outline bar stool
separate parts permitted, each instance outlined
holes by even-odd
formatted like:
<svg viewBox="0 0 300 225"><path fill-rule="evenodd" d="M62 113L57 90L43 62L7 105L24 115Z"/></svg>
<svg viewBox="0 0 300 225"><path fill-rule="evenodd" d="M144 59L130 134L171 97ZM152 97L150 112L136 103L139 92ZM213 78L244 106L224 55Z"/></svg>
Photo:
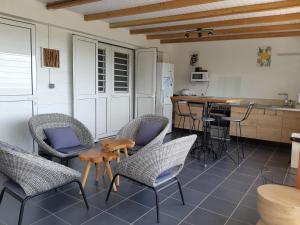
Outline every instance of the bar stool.
<svg viewBox="0 0 300 225"><path fill-rule="evenodd" d="M187 118L189 119L190 128L190 132L193 126L191 123L192 116L196 116L198 114L192 113L191 112L187 101L173 101L172 99L173 104L175 108L175 115L177 115L180 119L179 118L178 128L180 128L184 129L186 117ZM181 107L184 107L185 105L188 109L188 112L182 112ZM182 127L180 127L182 119L183 119Z"/></svg>
<svg viewBox="0 0 300 225"><path fill-rule="evenodd" d="M227 150L226 139L224 141L224 146L226 149L226 153L233 162L238 163L236 164L239 165L240 163L240 147L239 140L242 136L242 134L241 123L248 119L252 110L254 106L254 102L250 102L248 105L247 109L243 117L241 118L227 117L223 117L222 119L223 121L227 121L231 123L235 123L236 129L236 140L237 148L236 146L237 156L237 162L236 162L228 152ZM241 149L242 153L242 157L244 160L244 154L243 143ZM227 129L227 131L225 135L223 136L225 137L227 136L229 129Z"/></svg>
<svg viewBox="0 0 300 225"><path fill-rule="evenodd" d="M204 159L204 167L207 167L207 162L206 153L209 156L212 151L214 155L214 158L216 158L216 154L214 151L212 141L210 135L210 133L211 123L215 121L215 119L211 117L210 117L209 113L210 109L206 110L205 106L208 107L208 105L202 104L202 116L194 115L191 113L191 109L190 107L191 103L188 103L191 119L192 117L192 123L193 123L192 127L196 130L196 129L195 122L198 121L198 128L197 130L200 131L200 122L202 122L202 129L203 133L202 140L201 144L196 146L195 149L200 149L198 158L200 159L201 157L201 152L203 153Z"/></svg>

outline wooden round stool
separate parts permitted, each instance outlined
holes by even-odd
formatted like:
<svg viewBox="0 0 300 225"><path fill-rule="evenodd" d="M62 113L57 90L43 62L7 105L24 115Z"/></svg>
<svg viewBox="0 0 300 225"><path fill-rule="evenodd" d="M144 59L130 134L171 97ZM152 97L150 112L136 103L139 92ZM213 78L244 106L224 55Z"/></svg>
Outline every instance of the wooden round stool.
<svg viewBox="0 0 300 225"><path fill-rule="evenodd" d="M281 185L277 185L269 184L270 185L265 185L258 187L257 192L258 195L257 200L257 208L261 218L256 225L300 225L300 191L295 188Z"/></svg>

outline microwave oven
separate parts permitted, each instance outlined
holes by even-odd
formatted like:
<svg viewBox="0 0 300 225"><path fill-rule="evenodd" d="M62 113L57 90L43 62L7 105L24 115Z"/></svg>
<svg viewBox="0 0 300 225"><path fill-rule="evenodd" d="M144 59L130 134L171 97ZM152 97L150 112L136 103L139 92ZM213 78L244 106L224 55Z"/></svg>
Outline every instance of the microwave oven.
<svg viewBox="0 0 300 225"><path fill-rule="evenodd" d="M208 72L207 71L203 71L201 72L192 72L191 75L191 81L196 82L208 82L209 80Z"/></svg>

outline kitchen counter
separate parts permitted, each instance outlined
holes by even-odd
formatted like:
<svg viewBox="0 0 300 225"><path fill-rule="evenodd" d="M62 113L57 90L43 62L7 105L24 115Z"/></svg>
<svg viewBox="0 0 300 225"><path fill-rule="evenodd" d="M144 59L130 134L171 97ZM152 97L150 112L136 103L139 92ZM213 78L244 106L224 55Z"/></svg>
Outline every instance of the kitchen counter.
<svg viewBox="0 0 300 225"><path fill-rule="evenodd" d="M290 139L292 133L300 133L300 109L298 105L294 108L284 107L284 100L260 99L232 98L189 96L176 96L172 97L172 101L186 101L197 104L191 104L190 108L184 105L180 107L181 112L186 113L190 112L200 117L202 116L202 112L199 108L199 103L223 103L231 106L230 115L237 118L243 118L246 112L249 102L254 101L255 105L248 119L241 123L242 129L242 137L284 143L291 143ZM174 125L176 127L186 129L192 129L192 122L190 118L187 119L182 122L177 114L175 114ZM230 123L230 136L236 136L236 128L234 123ZM202 121L197 121L196 126L200 131L202 126Z"/></svg>
<svg viewBox="0 0 300 225"><path fill-rule="evenodd" d="M242 99L236 98L217 97L209 96L173 96L170 98L174 101L186 101L194 103L204 103L208 102L213 103L223 103L236 104L240 104L242 101Z"/></svg>
<svg viewBox="0 0 300 225"><path fill-rule="evenodd" d="M242 107L246 108L248 106L249 102L253 101L255 103L254 108L259 109L277 110L282 111L300 112L300 105L296 105L296 107L288 107L284 106L284 104L283 100L271 99L261 99L239 98L230 98L222 97L204 96L206 97L200 96L174 96L170 98L175 101L186 101L194 103L204 103L208 102L213 103L223 103L231 105L233 107Z"/></svg>

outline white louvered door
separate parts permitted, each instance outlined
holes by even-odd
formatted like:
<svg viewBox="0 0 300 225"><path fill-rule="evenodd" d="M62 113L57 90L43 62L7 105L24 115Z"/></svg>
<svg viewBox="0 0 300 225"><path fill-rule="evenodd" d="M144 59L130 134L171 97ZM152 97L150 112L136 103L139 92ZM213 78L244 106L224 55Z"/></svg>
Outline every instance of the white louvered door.
<svg viewBox="0 0 300 225"><path fill-rule="evenodd" d="M36 92L36 74L35 41L35 26L27 24L8 20L0 18L0 23L0 140L20 147L29 152L34 152L34 147L33 140L29 132L28 125L28 121L30 117L37 113Z"/></svg>

